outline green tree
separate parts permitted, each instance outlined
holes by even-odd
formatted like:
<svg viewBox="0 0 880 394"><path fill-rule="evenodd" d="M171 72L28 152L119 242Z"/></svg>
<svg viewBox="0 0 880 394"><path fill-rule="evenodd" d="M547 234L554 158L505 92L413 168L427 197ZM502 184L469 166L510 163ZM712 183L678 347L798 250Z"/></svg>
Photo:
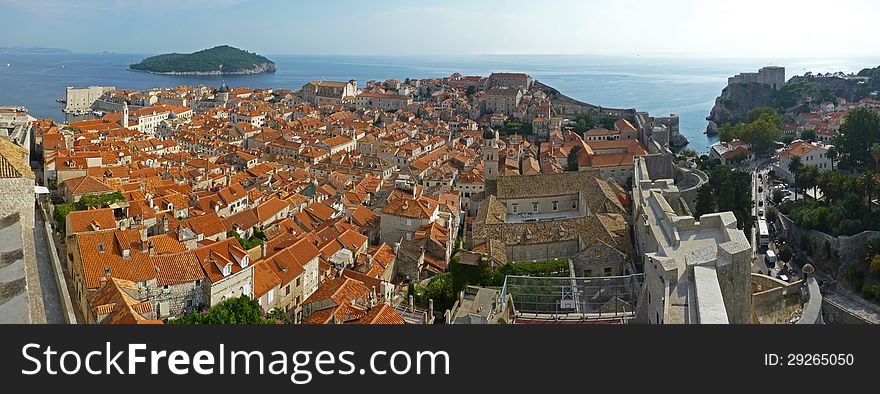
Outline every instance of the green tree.
<svg viewBox="0 0 880 394"><path fill-rule="evenodd" d="M801 139L807 141L816 141L817 139L817 133L812 129L808 129L801 132Z"/></svg>
<svg viewBox="0 0 880 394"><path fill-rule="evenodd" d="M434 276L425 287L424 296L427 299L434 299L434 309L437 311L444 311L451 308L456 298L456 292L455 290L452 276L448 273L443 273Z"/></svg>
<svg viewBox="0 0 880 394"><path fill-rule="evenodd" d="M748 123L728 124L723 124L719 129L719 137L721 141L728 142L734 139L739 139L751 144L753 150L757 153L764 153L774 148L775 141L780 139L783 126L782 119L773 108L759 108L749 112L748 117Z"/></svg>
<svg viewBox="0 0 880 394"><path fill-rule="evenodd" d="M795 187L795 201L797 200L797 196L798 186L797 180L798 174L803 166L801 158L797 156L792 155L787 169L793 176L796 181L792 183Z"/></svg>
<svg viewBox="0 0 880 394"><path fill-rule="evenodd" d="M270 320L280 324L291 324L290 318L284 310L280 308L274 308L266 314L266 320L268 321Z"/></svg>
<svg viewBox="0 0 880 394"><path fill-rule="evenodd" d="M811 189L814 191L813 195L816 195L819 178L819 171L817 167L813 166L806 166L800 171L801 179L801 186L805 191Z"/></svg>
<svg viewBox="0 0 880 394"><path fill-rule="evenodd" d="M738 152L734 154L734 155L731 159L731 163L735 164L739 164L746 160L748 157L746 153L744 152Z"/></svg>
<svg viewBox="0 0 880 394"><path fill-rule="evenodd" d="M775 204L780 204L782 201L784 197L784 193L779 189L774 189L772 193L772 199Z"/></svg>
<svg viewBox="0 0 880 394"><path fill-rule="evenodd" d="M575 119L575 123L576 125L574 129L576 133L582 133L595 128L596 124L592 116L592 115L587 114L585 115L578 115Z"/></svg>
<svg viewBox="0 0 880 394"><path fill-rule="evenodd" d="M249 298L248 296L244 295L239 297L227 299L212 307L206 313L194 312L169 322L175 324L268 324L275 323L275 320L263 318L261 308L258 302Z"/></svg>
<svg viewBox="0 0 880 394"><path fill-rule="evenodd" d="M56 205L54 208L53 217L59 229L65 229L66 217L70 212L86 210L99 207L107 207L117 202L123 202L125 199L121 192L114 192L95 195L83 195L78 201L74 202Z"/></svg>
<svg viewBox="0 0 880 394"><path fill-rule="evenodd" d="M778 253L779 251L778 256L781 261L788 262L790 261L793 255L793 251L790 245L786 244L779 248Z"/></svg>
<svg viewBox="0 0 880 394"><path fill-rule="evenodd" d="M862 249L862 264L864 268L861 272L867 271L871 273L880 273L880 238L876 238L867 242Z"/></svg>
<svg viewBox="0 0 880 394"><path fill-rule="evenodd" d="M739 228L751 228L754 223L752 191L752 181L750 173L742 171L736 171L726 165L719 165L713 169L708 174L713 193L715 197L717 206L717 212L732 211L738 220ZM706 209L710 205L704 202L704 205L696 210ZM708 193L706 190L702 190L703 194Z"/></svg>
<svg viewBox="0 0 880 394"><path fill-rule="evenodd" d="M880 115L870 109L860 108L849 112L834 138L834 142L839 159L839 164L842 168L856 170L864 169L876 163L871 154L870 148L876 143L880 142Z"/></svg>
<svg viewBox="0 0 880 394"><path fill-rule="evenodd" d="M868 171L863 174L862 178L863 178L862 182L864 186L866 202L869 212L873 210L873 204L872 202L874 193L878 188L877 180L874 175L873 171Z"/></svg>
<svg viewBox="0 0 880 394"><path fill-rule="evenodd" d="M578 153L581 149L581 147L576 145L570 151L567 157L566 171L578 171L579 169L578 157Z"/></svg>
<svg viewBox="0 0 880 394"><path fill-rule="evenodd" d="M838 149L834 146L829 146L827 149L827 156L830 160L831 164L831 171L833 172L835 169L835 163L838 156Z"/></svg>
<svg viewBox="0 0 880 394"><path fill-rule="evenodd" d="M717 203L714 190L710 183L706 183L698 189L697 202L695 209L695 218L699 219L703 214L715 212L717 211Z"/></svg>
<svg viewBox="0 0 880 394"><path fill-rule="evenodd" d="M875 167L873 168L877 171L880 171L880 143L875 143L870 146L870 152L871 156L874 160Z"/></svg>

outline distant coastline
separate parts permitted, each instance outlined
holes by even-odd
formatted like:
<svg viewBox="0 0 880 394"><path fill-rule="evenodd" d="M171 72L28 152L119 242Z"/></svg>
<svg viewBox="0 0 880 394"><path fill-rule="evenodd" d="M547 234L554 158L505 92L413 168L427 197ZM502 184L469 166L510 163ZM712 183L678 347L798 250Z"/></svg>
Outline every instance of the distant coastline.
<svg viewBox="0 0 880 394"><path fill-rule="evenodd" d="M35 47L26 47L18 46L16 47L0 47L0 53L7 54L60 54L73 53L67 49L57 48Z"/></svg>

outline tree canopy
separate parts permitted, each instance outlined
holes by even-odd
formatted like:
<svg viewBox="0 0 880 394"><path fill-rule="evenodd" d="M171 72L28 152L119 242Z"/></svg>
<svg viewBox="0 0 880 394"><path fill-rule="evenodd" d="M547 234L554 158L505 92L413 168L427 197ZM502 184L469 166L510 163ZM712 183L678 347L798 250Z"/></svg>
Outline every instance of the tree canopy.
<svg viewBox="0 0 880 394"><path fill-rule="evenodd" d="M871 109L860 108L849 112L834 138L834 143L841 168L858 171L874 167L876 163L871 151L873 145L880 142L880 115Z"/></svg>
<svg viewBox="0 0 880 394"><path fill-rule="evenodd" d="M237 73L253 69L260 65L271 64L274 68L274 63L265 57L226 45L224 45L187 54L173 53L148 57L139 63L130 65L130 69L160 73L183 72L210 72Z"/></svg>
<svg viewBox="0 0 880 394"><path fill-rule="evenodd" d="M249 296L243 295L239 297L227 299L212 307L206 313L198 312L194 312L171 321L172 324L272 324L279 323L275 318L263 318L261 308L258 302L247 297Z"/></svg>
<svg viewBox="0 0 880 394"><path fill-rule="evenodd" d="M580 146L574 146L570 151L567 157L566 171L579 171L578 154L579 150L581 149Z"/></svg>
<svg viewBox="0 0 880 394"><path fill-rule="evenodd" d="M880 213L873 209L871 203L880 188L873 172L867 172L858 176L845 176L835 171L821 171L811 166L804 166L796 175L796 185L802 189L820 189L825 198L821 201L811 200L804 200L782 204L779 210L804 229L821 231L833 236L844 235L854 235L862 231L880 229Z"/></svg>
<svg viewBox="0 0 880 394"><path fill-rule="evenodd" d="M125 199L121 192L114 192L96 195L83 195L78 201L69 203L59 204L54 207L53 218L60 229L65 229L66 216L71 212L86 210L99 207L107 207L116 202L123 202Z"/></svg>
<svg viewBox="0 0 880 394"><path fill-rule="evenodd" d="M719 137L721 141L727 142L737 139L744 141L752 145L752 149L756 152L761 153L771 150L774 146L774 142L780 139L783 126L782 119L773 108L757 108L748 113L748 123L725 123L719 129Z"/></svg>
<svg viewBox="0 0 880 394"><path fill-rule="evenodd" d="M747 229L752 227L754 223L753 208L751 175L747 172L737 171L726 165L718 165L708 171L709 182L698 190L695 218L708 213L732 211L736 217L740 229Z"/></svg>

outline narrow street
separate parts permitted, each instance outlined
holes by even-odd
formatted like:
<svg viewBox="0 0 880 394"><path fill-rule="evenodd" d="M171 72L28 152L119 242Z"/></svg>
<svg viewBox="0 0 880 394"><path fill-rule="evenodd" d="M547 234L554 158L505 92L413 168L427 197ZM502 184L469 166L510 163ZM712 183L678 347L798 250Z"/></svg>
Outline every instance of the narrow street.
<svg viewBox="0 0 880 394"><path fill-rule="evenodd" d="M767 270L764 261L764 255L759 244L758 233L758 222L762 217L759 213L759 202L763 197L759 190L766 174L765 172L760 179L758 176L761 170L756 167L751 171L752 183L752 193L753 205L754 225L750 230L750 235L754 259L753 258L752 272L757 273L767 274Z"/></svg>

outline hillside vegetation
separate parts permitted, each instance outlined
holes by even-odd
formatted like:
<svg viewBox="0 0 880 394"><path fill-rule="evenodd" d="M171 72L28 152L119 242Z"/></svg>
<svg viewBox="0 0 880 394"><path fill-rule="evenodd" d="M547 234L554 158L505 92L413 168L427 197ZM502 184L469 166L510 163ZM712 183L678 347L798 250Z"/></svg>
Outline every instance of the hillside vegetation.
<svg viewBox="0 0 880 394"><path fill-rule="evenodd" d="M275 63L265 57L226 45L224 45L188 54L173 53L154 56L145 59L139 63L130 65L130 69L155 73L188 74L248 74L275 71Z"/></svg>

